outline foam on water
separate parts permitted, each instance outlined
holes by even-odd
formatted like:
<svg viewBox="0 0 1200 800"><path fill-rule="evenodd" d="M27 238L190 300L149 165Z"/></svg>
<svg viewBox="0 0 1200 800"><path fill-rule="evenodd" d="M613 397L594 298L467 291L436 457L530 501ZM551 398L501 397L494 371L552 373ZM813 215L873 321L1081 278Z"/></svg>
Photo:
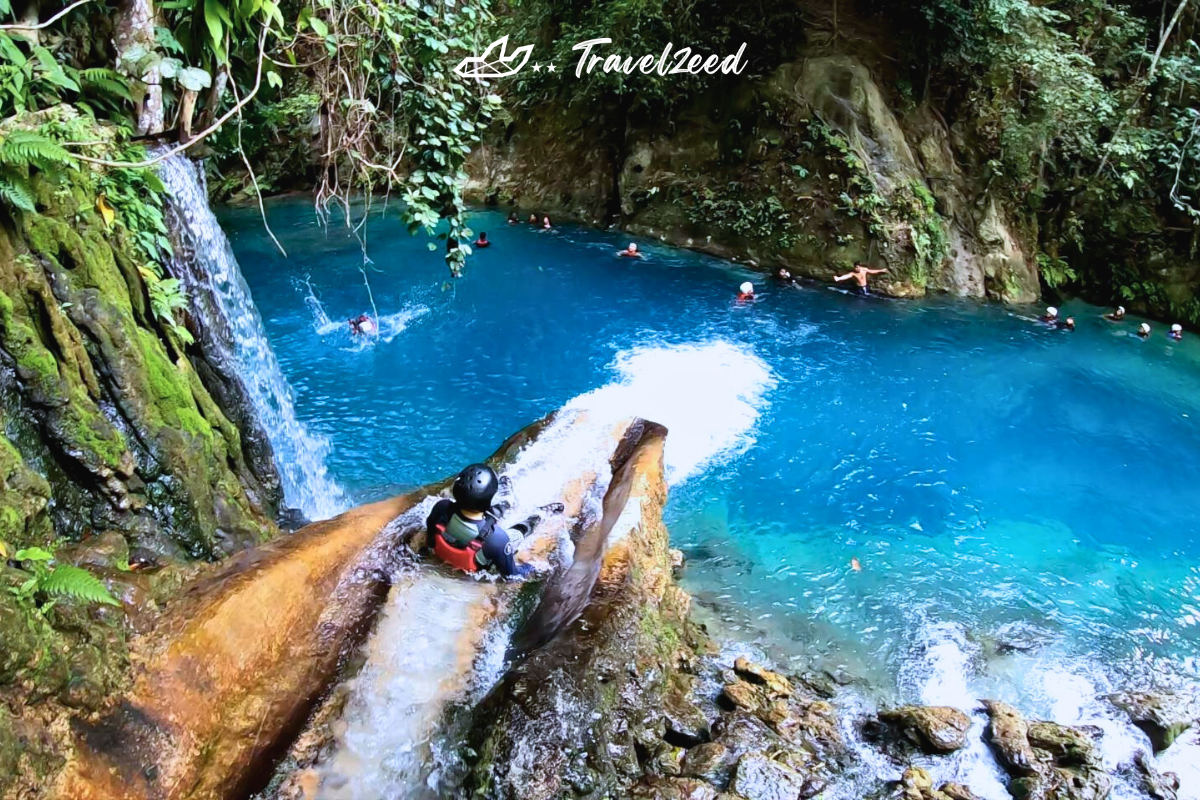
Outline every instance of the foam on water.
<svg viewBox="0 0 1200 800"><path fill-rule="evenodd" d="M669 431L665 455L667 483L677 485L721 460L743 452L753 445L755 426L767 403L766 395L778 383L769 366L748 348L718 340L699 344L644 346L619 353L612 367L618 377L617 381L569 401L567 409L584 409L609 421L636 416L665 425Z"/></svg>

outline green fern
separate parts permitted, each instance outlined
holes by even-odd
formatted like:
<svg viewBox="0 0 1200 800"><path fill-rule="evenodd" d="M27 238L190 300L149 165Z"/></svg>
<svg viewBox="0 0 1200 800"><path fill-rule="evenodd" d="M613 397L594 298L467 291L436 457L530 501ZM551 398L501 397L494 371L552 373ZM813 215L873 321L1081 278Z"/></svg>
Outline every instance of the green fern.
<svg viewBox="0 0 1200 800"><path fill-rule="evenodd" d="M36 210L35 199L26 179L20 175L9 169L2 169L0 173L0 200L20 210L32 213Z"/></svg>
<svg viewBox="0 0 1200 800"><path fill-rule="evenodd" d="M68 151L55 141L41 134L26 130L15 130L0 140L0 163L16 167L33 166L42 169L47 169L57 166L70 166L74 164L74 160Z"/></svg>
<svg viewBox="0 0 1200 800"><path fill-rule="evenodd" d="M39 580L38 590L52 597L68 597L91 603L96 603L117 606L118 602L98 578L86 570L72 565L59 565Z"/></svg>
<svg viewBox="0 0 1200 800"><path fill-rule="evenodd" d="M94 90L132 103L132 96L126 78L115 70L107 68L91 68L80 70L77 74L85 89Z"/></svg>

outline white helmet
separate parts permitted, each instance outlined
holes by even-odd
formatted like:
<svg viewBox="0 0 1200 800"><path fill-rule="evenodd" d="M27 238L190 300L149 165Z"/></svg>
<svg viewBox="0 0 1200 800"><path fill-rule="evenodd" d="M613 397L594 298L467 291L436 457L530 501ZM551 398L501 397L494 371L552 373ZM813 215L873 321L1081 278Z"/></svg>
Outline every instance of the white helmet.
<svg viewBox="0 0 1200 800"><path fill-rule="evenodd" d="M1116 311L1120 314L1125 314L1126 310L1124 306L1118 306Z"/></svg>
<svg viewBox="0 0 1200 800"><path fill-rule="evenodd" d="M740 292L744 294L752 294L754 288L752 283L747 281L741 284L740 288Z"/></svg>
<svg viewBox="0 0 1200 800"><path fill-rule="evenodd" d="M1151 329L1150 325L1144 322L1139 325L1139 330L1143 332L1149 333Z"/></svg>
<svg viewBox="0 0 1200 800"><path fill-rule="evenodd" d="M1171 332L1181 332L1182 328L1181 324L1176 323L1171 326Z"/></svg>
<svg viewBox="0 0 1200 800"><path fill-rule="evenodd" d="M1056 317L1058 314L1058 309L1055 307L1047 307L1046 311L1046 315L1052 317Z"/></svg>

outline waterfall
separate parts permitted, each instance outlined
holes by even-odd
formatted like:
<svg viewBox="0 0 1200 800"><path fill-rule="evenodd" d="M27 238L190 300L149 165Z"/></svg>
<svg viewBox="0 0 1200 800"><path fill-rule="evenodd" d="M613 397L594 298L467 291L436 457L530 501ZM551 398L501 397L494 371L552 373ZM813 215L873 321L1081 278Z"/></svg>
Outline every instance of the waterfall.
<svg viewBox="0 0 1200 800"><path fill-rule="evenodd" d="M189 296L189 311L202 331L206 358L240 379L245 391L239 393L251 408L253 419L270 445L286 504L310 520L328 519L347 508L345 493L328 474L325 461L330 446L325 439L307 431L297 418L291 390L266 335L265 329L227 238L210 209L201 170L185 156L176 155L160 163L159 175L168 190L175 254L168 270L182 281Z"/></svg>

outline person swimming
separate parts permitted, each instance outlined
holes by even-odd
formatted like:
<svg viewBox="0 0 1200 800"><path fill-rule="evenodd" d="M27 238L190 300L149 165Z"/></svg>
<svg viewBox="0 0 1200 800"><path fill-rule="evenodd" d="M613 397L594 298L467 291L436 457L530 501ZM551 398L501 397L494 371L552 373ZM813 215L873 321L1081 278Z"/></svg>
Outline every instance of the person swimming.
<svg viewBox="0 0 1200 800"><path fill-rule="evenodd" d="M1051 306L1046 308L1045 313L1040 319L1039 321L1053 327L1056 327L1059 321L1059 310L1055 307Z"/></svg>
<svg viewBox="0 0 1200 800"><path fill-rule="evenodd" d="M514 225L519 223L519 219L515 211L509 213L507 221L508 225Z"/></svg>
<svg viewBox="0 0 1200 800"><path fill-rule="evenodd" d="M1142 322L1139 327L1136 335L1143 339L1147 339L1151 333L1151 326L1147 323Z"/></svg>
<svg viewBox="0 0 1200 800"><path fill-rule="evenodd" d="M550 219L548 216L544 216L542 222L542 229L547 230L551 229L553 227Z"/></svg>
<svg viewBox="0 0 1200 800"><path fill-rule="evenodd" d="M1075 329L1075 321L1073 317L1067 317L1065 320L1057 322L1055 325L1057 329L1063 330L1074 331Z"/></svg>
<svg viewBox="0 0 1200 800"><path fill-rule="evenodd" d="M377 332L377 327L374 321L367 314L360 314L358 317L348 320L351 331L353 335L369 335Z"/></svg>
<svg viewBox="0 0 1200 800"><path fill-rule="evenodd" d="M794 284L796 281L794 277L787 268L781 267L775 273L774 277L783 284Z"/></svg>
<svg viewBox="0 0 1200 800"><path fill-rule="evenodd" d="M636 258L642 258L643 254L639 252L636 243L630 243L626 249L617 252L617 257Z"/></svg>
<svg viewBox="0 0 1200 800"><path fill-rule="evenodd" d="M483 249L489 247L491 243L488 239L486 232L481 232L477 240L472 245L477 249Z"/></svg>
<svg viewBox="0 0 1200 800"><path fill-rule="evenodd" d="M1167 337L1174 341L1182 341L1182 324L1176 323L1172 325Z"/></svg>
<svg viewBox="0 0 1200 800"><path fill-rule="evenodd" d="M1125 308L1123 306L1119 306L1112 312L1104 315L1104 319L1114 322L1119 322L1124 320L1126 312Z"/></svg>
<svg viewBox="0 0 1200 800"><path fill-rule="evenodd" d="M536 226L538 223L537 215L531 212L529 219L529 223Z"/></svg>
<svg viewBox="0 0 1200 800"><path fill-rule="evenodd" d="M871 269L862 263L856 263L852 271L840 276L835 276L834 281L839 282L852 279L857 283L850 291L861 296L867 296L871 294L868 284L869 276L871 275L887 273L887 269Z"/></svg>
<svg viewBox="0 0 1200 800"><path fill-rule="evenodd" d="M740 302L745 302L754 300L755 298L754 285L748 281L742 283L739 288L739 292L735 299Z"/></svg>

